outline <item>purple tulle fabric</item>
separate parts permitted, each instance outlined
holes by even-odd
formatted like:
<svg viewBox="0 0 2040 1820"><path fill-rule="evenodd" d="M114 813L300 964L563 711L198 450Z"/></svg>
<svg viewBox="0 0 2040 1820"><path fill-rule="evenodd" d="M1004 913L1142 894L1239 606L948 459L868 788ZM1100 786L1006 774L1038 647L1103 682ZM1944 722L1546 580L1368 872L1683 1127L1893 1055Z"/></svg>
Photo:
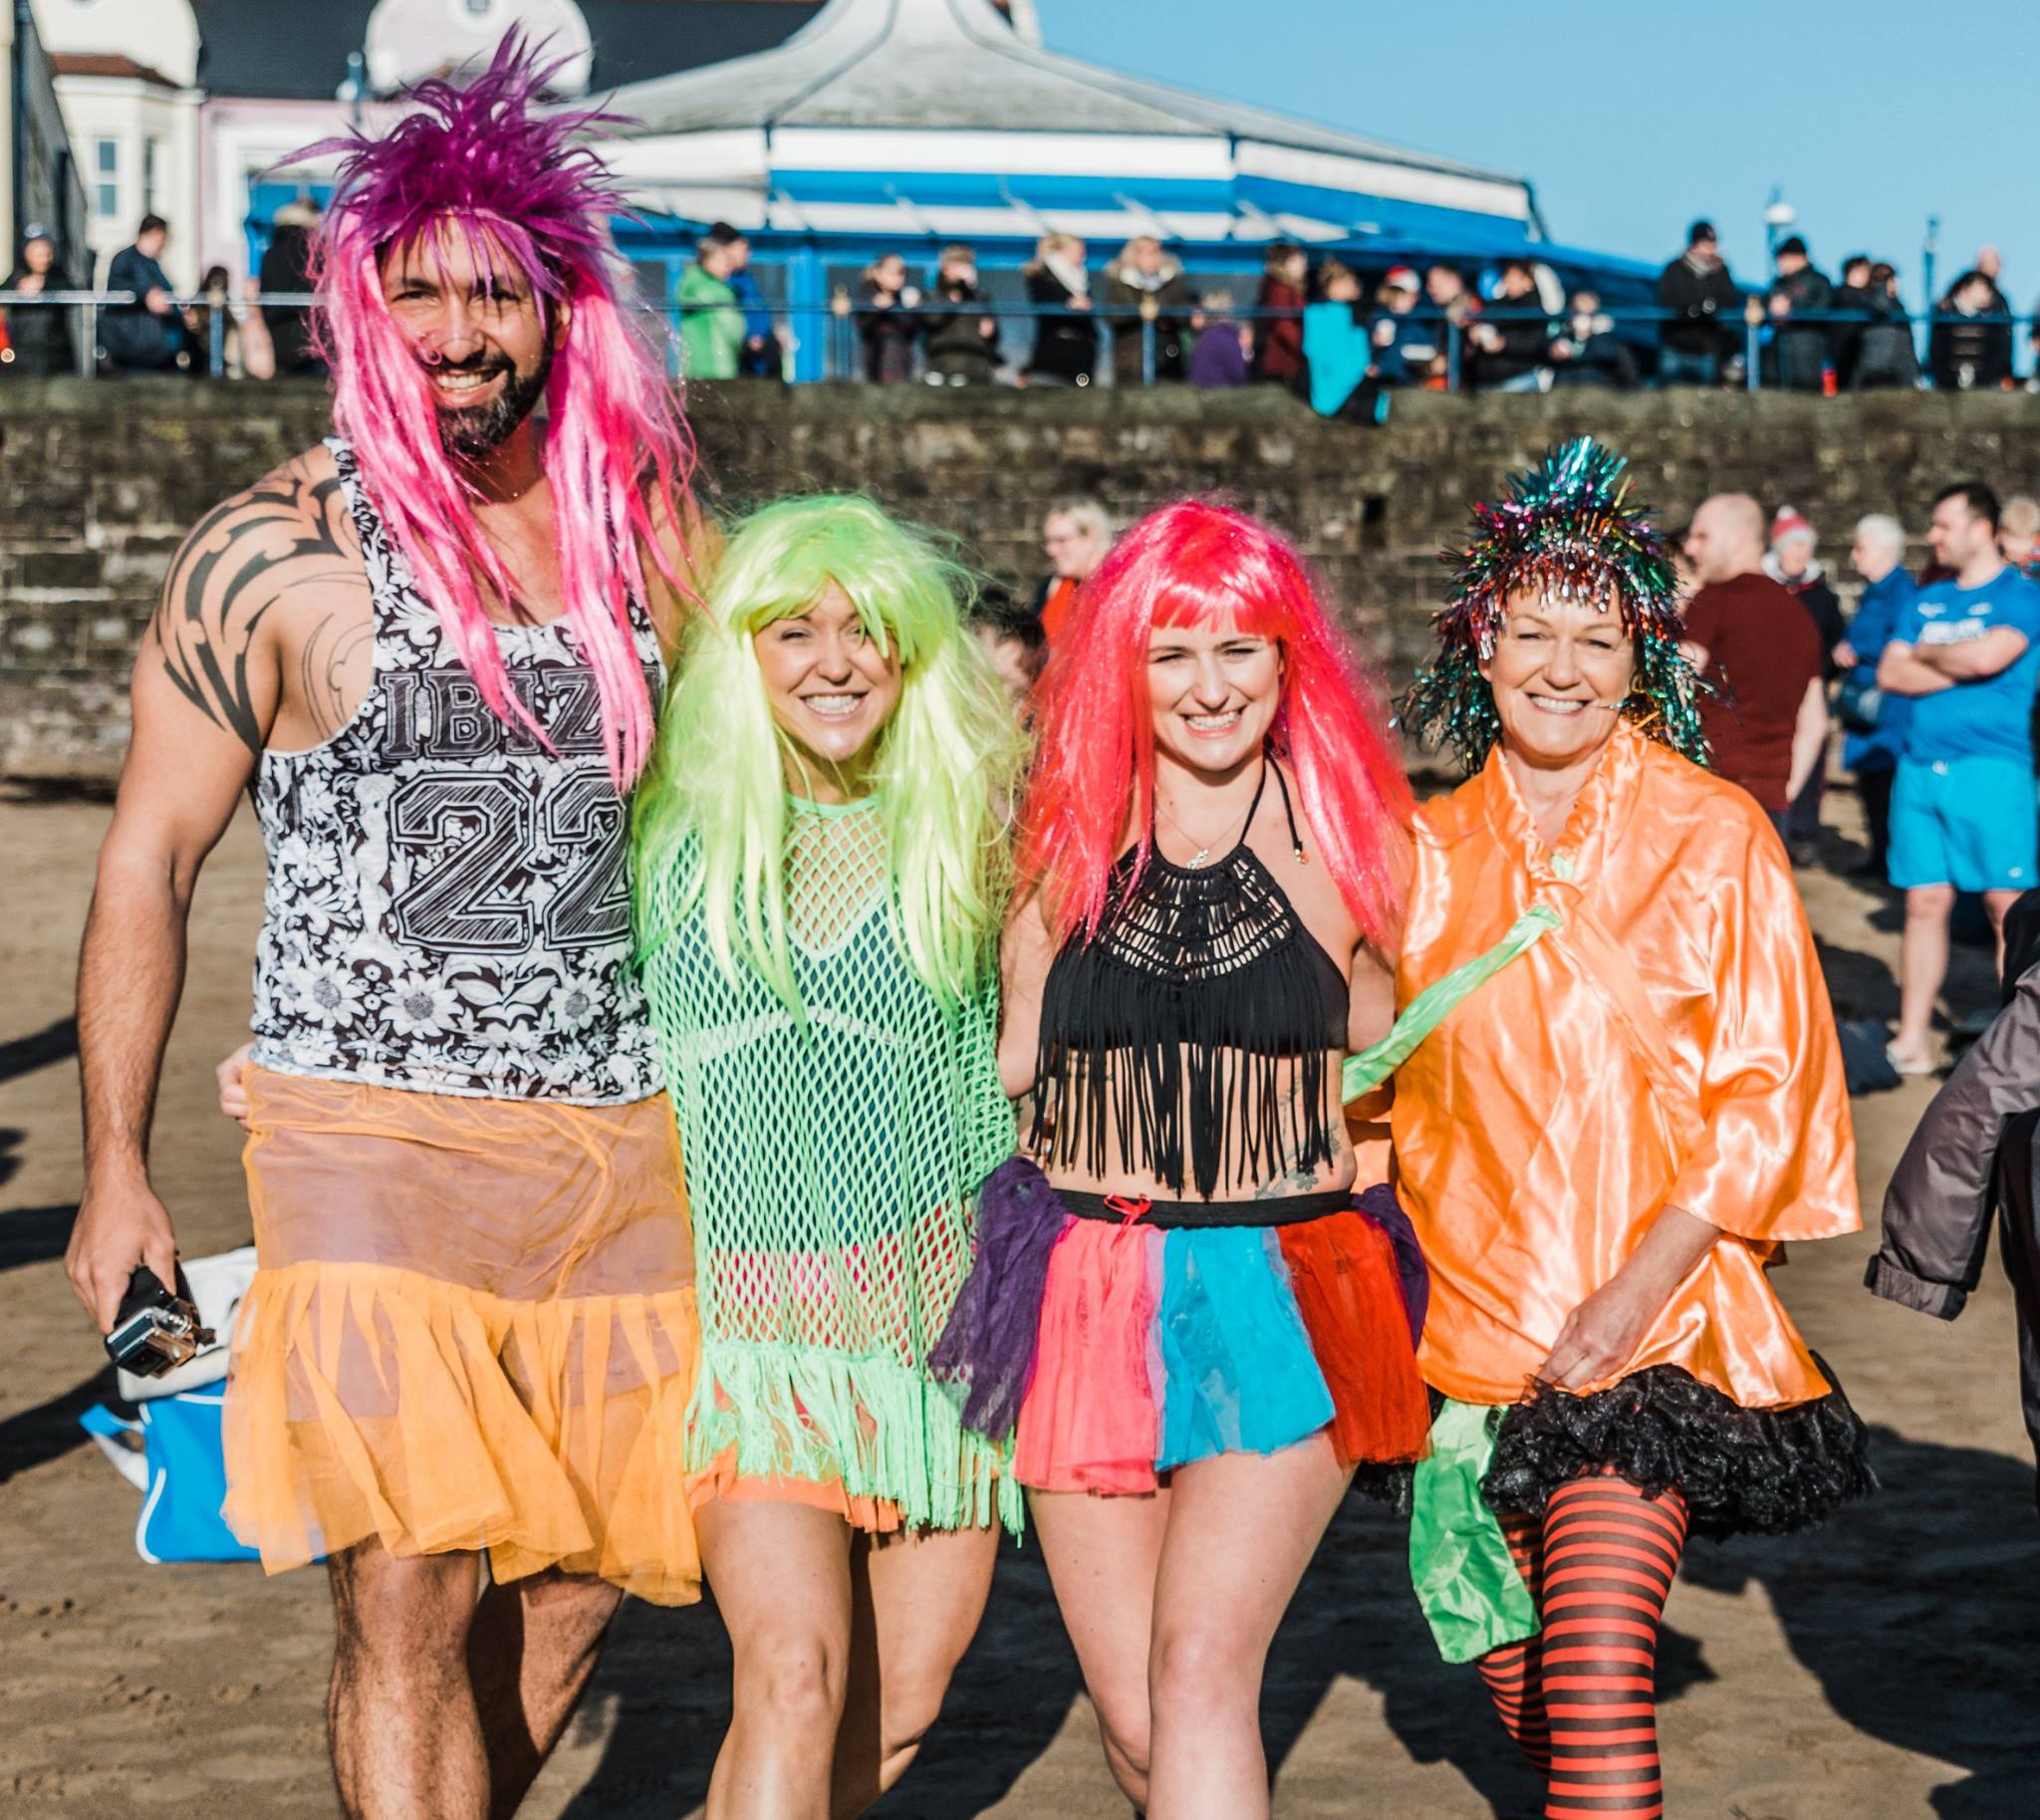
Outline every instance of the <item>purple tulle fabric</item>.
<svg viewBox="0 0 2040 1820"><path fill-rule="evenodd" d="M1050 1255L1072 1221L1039 1167L1016 1155L985 1178L977 1211L975 1260L928 1362L930 1377L964 1389L963 1422L972 1430L997 1439L1011 1434L1033 1378Z"/></svg>
<svg viewBox="0 0 2040 1820"><path fill-rule="evenodd" d="M1428 1270L1412 1225L1390 1185L1383 1183L1371 1186L1358 1196L1357 1208L1380 1227L1393 1245L1413 1347L1419 1343L1427 1313L1429 1290Z"/></svg>

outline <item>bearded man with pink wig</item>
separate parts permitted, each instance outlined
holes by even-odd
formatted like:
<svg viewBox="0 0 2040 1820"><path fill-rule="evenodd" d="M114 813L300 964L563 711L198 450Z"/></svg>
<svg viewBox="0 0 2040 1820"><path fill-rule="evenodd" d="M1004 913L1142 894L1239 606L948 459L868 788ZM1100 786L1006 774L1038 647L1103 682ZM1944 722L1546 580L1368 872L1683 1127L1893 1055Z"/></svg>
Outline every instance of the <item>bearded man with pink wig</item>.
<svg viewBox="0 0 2040 1820"><path fill-rule="evenodd" d="M621 1587L669 1604L695 1598L700 1575L678 1453L697 1347L691 1252L674 1131L631 958L626 798L646 755L687 574L689 445L657 358L626 325L623 271L606 224L621 200L584 136L607 117L536 110L547 74L513 37L471 83L428 82L386 137L337 140L341 183L314 258L338 433L217 507L179 550L134 670L132 740L86 934L79 989L88 1179L66 1265L104 1332L137 1268L173 1281L176 1239L146 1167L150 1115L185 963L187 910L197 872L247 790L269 846L266 914L256 953L252 1056L240 1085L259 1272L239 1314L225 1418L229 1523L273 1571L326 1558L338 1617L329 1724L340 1797L349 1816L477 1820L514 1811L586 1684Z"/></svg>

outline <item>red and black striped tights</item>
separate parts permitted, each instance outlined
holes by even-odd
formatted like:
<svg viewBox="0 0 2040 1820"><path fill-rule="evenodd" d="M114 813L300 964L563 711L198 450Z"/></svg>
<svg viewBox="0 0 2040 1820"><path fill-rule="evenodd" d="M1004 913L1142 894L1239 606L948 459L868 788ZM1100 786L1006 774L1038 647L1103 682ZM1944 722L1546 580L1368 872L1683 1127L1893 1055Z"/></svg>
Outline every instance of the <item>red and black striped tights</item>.
<svg viewBox="0 0 2040 1820"><path fill-rule="evenodd" d="M1687 1506L1675 1489L1654 1499L1621 1478L1601 1476L1571 1480L1553 1494L1543 1518L1505 1517L1501 1526L1543 1621L1538 1638L1491 1652L1476 1663L1501 1718L1522 1751L1548 1777L1544 1820L1654 1820L1664 1813L1655 1714L1655 1669L1659 1622L1686 1538Z"/></svg>

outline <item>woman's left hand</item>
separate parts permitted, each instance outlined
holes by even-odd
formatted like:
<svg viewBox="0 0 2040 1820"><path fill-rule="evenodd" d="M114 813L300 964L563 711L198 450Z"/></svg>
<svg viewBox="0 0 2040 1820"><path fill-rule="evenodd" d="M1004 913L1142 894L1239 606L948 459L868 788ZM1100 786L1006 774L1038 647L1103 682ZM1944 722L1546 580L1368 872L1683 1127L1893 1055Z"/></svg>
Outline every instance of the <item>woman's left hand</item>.
<svg viewBox="0 0 2040 1820"><path fill-rule="evenodd" d="M1535 1374L1538 1382L1577 1394L1618 1377L1633 1359L1663 1304L1663 1296L1619 1274L1576 1307L1563 1326L1553 1350Z"/></svg>

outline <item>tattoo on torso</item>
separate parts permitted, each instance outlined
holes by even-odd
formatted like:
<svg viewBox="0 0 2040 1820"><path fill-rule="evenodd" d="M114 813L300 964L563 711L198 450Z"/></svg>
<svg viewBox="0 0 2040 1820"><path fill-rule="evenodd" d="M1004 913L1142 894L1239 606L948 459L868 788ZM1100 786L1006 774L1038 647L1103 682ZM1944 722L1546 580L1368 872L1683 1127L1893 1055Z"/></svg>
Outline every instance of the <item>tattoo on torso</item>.
<svg viewBox="0 0 2040 1820"><path fill-rule="evenodd" d="M317 739L337 731L352 712L347 683L359 673L362 653L374 632L370 589L339 479L303 456L201 520L177 554L149 630L171 681L200 712L259 754L281 693L301 708ZM273 640L281 661L259 654L258 639Z"/></svg>

